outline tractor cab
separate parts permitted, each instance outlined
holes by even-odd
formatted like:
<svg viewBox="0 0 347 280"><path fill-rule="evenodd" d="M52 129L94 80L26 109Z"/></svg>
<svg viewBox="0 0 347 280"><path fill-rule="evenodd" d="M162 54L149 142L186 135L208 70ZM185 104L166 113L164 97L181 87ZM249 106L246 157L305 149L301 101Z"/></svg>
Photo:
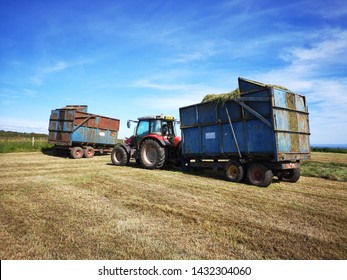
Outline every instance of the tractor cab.
<svg viewBox="0 0 347 280"><path fill-rule="evenodd" d="M176 137L176 133L175 124L179 122L174 117L161 115L155 116L146 116L138 118L138 121L128 120L127 125L130 129L130 123L133 122L137 123L134 133L133 137L129 138L130 140L128 144L132 146L136 146L140 144L145 138L154 138L161 142L164 145L173 144L174 140Z"/></svg>

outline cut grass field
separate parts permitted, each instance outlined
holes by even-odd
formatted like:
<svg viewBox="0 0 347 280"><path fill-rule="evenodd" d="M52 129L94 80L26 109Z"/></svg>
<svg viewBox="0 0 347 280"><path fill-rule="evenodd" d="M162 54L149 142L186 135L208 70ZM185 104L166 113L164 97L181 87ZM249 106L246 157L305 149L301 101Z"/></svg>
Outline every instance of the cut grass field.
<svg viewBox="0 0 347 280"><path fill-rule="evenodd" d="M339 181L347 182L347 153L335 153L317 152L313 152L312 160L303 162L301 165L301 173L306 176L313 177L329 179Z"/></svg>
<svg viewBox="0 0 347 280"><path fill-rule="evenodd" d="M0 154L0 259L7 259L347 259L347 182L302 176L296 184L281 182L275 179L268 188L260 188L240 183L236 184L225 181L220 175L201 173L188 174L170 170L147 170L139 168L133 163L127 167L113 167L109 156L97 156L92 159L75 160L38 153ZM335 154L313 153L312 162L336 162ZM347 159L345 155L338 155L339 163L347 165Z"/></svg>

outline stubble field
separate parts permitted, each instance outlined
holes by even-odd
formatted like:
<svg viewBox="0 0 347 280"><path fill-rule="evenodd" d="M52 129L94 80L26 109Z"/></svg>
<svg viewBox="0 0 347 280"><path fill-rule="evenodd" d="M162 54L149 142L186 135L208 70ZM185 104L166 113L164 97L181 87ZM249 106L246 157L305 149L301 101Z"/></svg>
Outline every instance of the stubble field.
<svg viewBox="0 0 347 280"><path fill-rule="evenodd" d="M295 184L275 181L266 189L240 183L236 184L225 181L220 175L201 173L185 173L169 170L147 170L139 168L133 163L127 167L113 167L109 156L97 156L92 159L74 160L62 157L56 157L37 152L27 153L0 154L0 259L7 259L347 259L347 183L319 178L303 177ZM342 165L347 163L347 155L336 155L313 153L313 159L324 163L339 160Z"/></svg>

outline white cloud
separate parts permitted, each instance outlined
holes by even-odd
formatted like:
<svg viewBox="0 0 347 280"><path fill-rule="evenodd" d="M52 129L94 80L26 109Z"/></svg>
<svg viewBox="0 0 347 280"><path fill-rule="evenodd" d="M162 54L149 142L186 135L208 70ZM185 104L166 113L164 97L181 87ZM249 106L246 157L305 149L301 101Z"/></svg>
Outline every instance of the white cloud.
<svg viewBox="0 0 347 280"><path fill-rule="evenodd" d="M1 105L5 105L7 106L12 105L16 103L23 97L34 97L36 96L38 92L36 90L28 88L22 88L14 89L4 88L0 90L0 103Z"/></svg>
<svg viewBox="0 0 347 280"><path fill-rule="evenodd" d="M185 85L179 84L169 84L161 83L146 79L142 79L135 81L132 85L133 87L146 88L158 90L169 91L179 91L184 89L185 87Z"/></svg>
<svg viewBox="0 0 347 280"><path fill-rule="evenodd" d="M72 66L73 65L66 62L60 61L58 62L57 62L52 65L45 67L38 68L36 71L36 74L29 79L33 82L33 83L37 85L41 85L42 84L44 79L47 75L62 71Z"/></svg>
<svg viewBox="0 0 347 280"><path fill-rule="evenodd" d="M228 89L220 87L215 87L201 83L191 84L176 83L173 81L165 83L155 80L145 79L134 82L134 86L139 87L145 89L152 89L157 91L152 94L146 94L146 98L137 98L134 103L138 105L146 104L146 107L154 109L159 108L169 110L178 110L178 108L192 104L201 102L201 101L206 94L227 92L230 91L230 88Z"/></svg>
<svg viewBox="0 0 347 280"><path fill-rule="evenodd" d="M336 20L341 18L347 16L347 9L346 2L343 0L332 0L328 2L324 1L308 1L308 4L309 2L311 8L305 11L309 14L317 15L325 19L331 19Z"/></svg>
<svg viewBox="0 0 347 280"><path fill-rule="evenodd" d="M218 53L218 50L214 41L207 41L203 42L199 40L200 41L193 43L195 44L191 44L185 48L187 50L184 52L179 52L174 55L168 61L172 63L189 63L197 61L202 61L207 60Z"/></svg>
<svg viewBox="0 0 347 280"><path fill-rule="evenodd" d="M346 64L347 52L347 30L328 30L319 31L320 38L322 38L321 41L317 42L306 48L300 47L288 49L286 54L284 54L282 58L292 63L292 65L305 64L313 64L316 66L323 66L327 63L338 64Z"/></svg>
<svg viewBox="0 0 347 280"><path fill-rule="evenodd" d="M36 85L41 85L46 77L47 75L51 75L55 73L58 73L73 67L87 63L89 62L85 61L69 62L63 61L59 61L47 66L43 66L38 67L35 71L36 73L31 77L30 78L31 82L35 84Z"/></svg>

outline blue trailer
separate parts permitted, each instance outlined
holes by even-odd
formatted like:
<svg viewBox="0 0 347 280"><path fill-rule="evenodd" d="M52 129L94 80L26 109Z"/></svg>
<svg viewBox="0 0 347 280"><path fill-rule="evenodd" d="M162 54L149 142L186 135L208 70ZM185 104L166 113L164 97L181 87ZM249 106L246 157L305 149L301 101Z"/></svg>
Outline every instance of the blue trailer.
<svg viewBox="0 0 347 280"><path fill-rule="evenodd" d="M69 151L71 156L76 159L83 157L89 158L93 157L95 152L111 152L112 148L117 144L117 138L119 129L120 121L116 119L88 113L86 105L67 105L67 106L59 109L53 110L51 112L49 123L49 131L48 142L54 145L56 150Z"/></svg>
<svg viewBox="0 0 347 280"><path fill-rule="evenodd" d="M245 177L251 184L264 187L270 185L275 174L281 181L296 182L300 176L300 161L310 159L309 125L308 112L305 97L285 89L245 79L238 78L240 97L223 102L206 102L180 108L180 118L182 134L182 154L183 168L211 168L215 170L223 169L228 180L235 182L239 182Z"/></svg>

